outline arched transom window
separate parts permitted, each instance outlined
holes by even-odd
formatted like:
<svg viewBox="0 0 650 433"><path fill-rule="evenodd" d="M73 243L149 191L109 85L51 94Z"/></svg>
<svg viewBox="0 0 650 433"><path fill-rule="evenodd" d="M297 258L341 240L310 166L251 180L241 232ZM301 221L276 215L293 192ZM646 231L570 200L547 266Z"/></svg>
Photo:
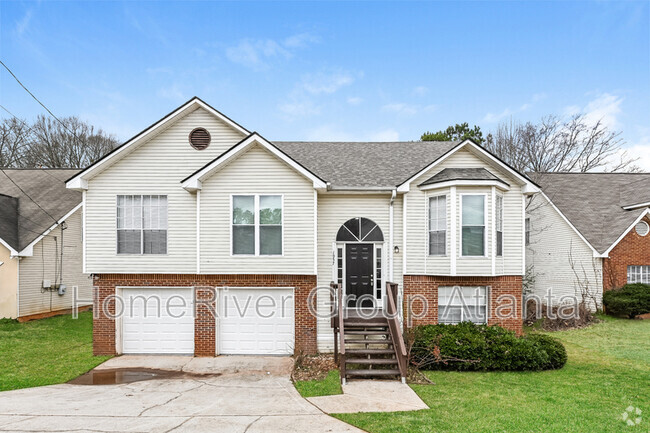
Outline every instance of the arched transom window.
<svg viewBox="0 0 650 433"><path fill-rule="evenodd" d="M349 220L342 225L338 231L336 238L336 242L383 242L384 238L381 230L378 225L371 220L366 218L358 217Z"/></svg>

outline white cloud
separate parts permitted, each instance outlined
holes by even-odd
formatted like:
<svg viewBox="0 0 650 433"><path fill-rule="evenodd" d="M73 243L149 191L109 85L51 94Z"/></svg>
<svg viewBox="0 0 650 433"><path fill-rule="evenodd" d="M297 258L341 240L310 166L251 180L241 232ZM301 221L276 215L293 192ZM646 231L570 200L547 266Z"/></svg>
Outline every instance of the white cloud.
<svg viewBox="0 0 650 433"><path fill-rule="evenodd" d="M291 118L304 117L317 114L320 114L320 108L311 101L307 99L301 100L291 100L287 102L280 104L278 107L284 114Z"/></svg>
<svg viewBox="0 0 650 433"><path fill-rule="evenodd" d="M162 88L157 91L157 96L165 99L169 99L176 102L183 102L189 99L181 89L178 84L174 84L169 87Z"/></svg>
<svg viewBox="0 0 650 433"><path fill-rule="evenodd" d="M639 144L628 147L622 150L627 151L627 156L637 160L634 164L638 166L643 172L650 172L650 142L645 144Z"/></svg>
<svg viewBox="0 0 650 433"><path fill-rule="evenodd" d="M348 98L347 99L347 103L350 105L358 105L362 103L363 101L364 100L360 97L350 97Z"/></svg>
<svg viewBox="0 0 650 433"><path fill-rule="evenodd" d="M338 72L329 74L322 73L304 76L302 82L301 87L307 92L314 95L325 94L331 94L343 87L352 84L354 81L354 77L350 74L346 72Z"/></svg>
<svg viewBox="0 0 650 433"><path fill-rule="evenodd" d="M621 105L623 101L623 98L612 94L604 93L588 103L583 110L585 114L585 120L590 124L594 124L600 121L606 126L611 129L616 129L619 124L617 117L621 112Z"/></svg>
<svg viewBox="0 0 650 433"><path fill-rule="evenodd" d="M270 39L245 39L241 40L235 45L226 48L226 56L231 62L255 69L264 69L269 66L269 62L274 59L287 59L292 57L295 50L305 47L313 43L318 42L318 38L308 33L303 33L290 36L281 41L277 41Z"/></svg>
<svg viewBox="0 0 650 433"><path fill-rule="evenodd" d="M24 16L16 23L16 32L19 36L23 34L28 28L32 18L33 14L33 13L32 9L28 9Z"/></svg>
<svg viewBox="0 0 650 433"><path fill-rule="evenodd" d="M429 91L429 90L427 87L423 86L418 86L413 89L413 94L417 96L422 96L426 95Z"/></svg>
<svg viewBox="0 0 650 433"><path fill-rule="evenodd" d="M389 112L404 115L411 116L422 112L434 111L437 107L432 104L423 106L405 103L390 103L382 106L382 111Z"/></svg>
<svg viewBox="0 0 650 433"><path fill-rule="evenodd" d="M510 109L506 108L502 112L498 113L487 113L483 119L483 122L488 123L495 123L514 114Z"/></svg>

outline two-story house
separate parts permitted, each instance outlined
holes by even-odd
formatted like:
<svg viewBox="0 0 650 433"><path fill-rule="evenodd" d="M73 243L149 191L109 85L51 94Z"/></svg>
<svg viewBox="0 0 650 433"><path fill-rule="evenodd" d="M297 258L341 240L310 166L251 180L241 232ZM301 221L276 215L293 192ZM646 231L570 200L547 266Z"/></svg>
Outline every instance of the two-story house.
<svg viewBox="0 0 650 433"><path fill-rule="evenodd" d="M234 122L198 98L194 98L67 181L67 187L83 192L83 270L93 275L95 288L94 353L184 353L210 357L219 354L276 354L309 353L333 349L333 334L328 313L331 307L330 282L340 283L345 293L365 297L347 302L349 310L367 306L383 309L387 282L397 282L408 324L471 321L501 325L519 332L522 325L522 277L525 272L525 197L538 191L538 186L472 141L452 142L272 142ZM177 310L196 308L196 315L149 314L153 304L140 301L149 295L173 303ZM475 303L463 302L451 292L456 285L462 291L480 293Z"/></svg>

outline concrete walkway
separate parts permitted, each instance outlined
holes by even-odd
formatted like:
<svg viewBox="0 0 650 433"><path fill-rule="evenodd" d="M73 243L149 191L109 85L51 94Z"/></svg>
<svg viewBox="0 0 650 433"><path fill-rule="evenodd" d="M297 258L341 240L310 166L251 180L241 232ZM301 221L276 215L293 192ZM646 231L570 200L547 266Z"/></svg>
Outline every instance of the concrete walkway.
<svg viewBox="0 0 650 433"><path fill-rule="evenodd" d="M343 394L339 395L307 398L309 401L326 413L385 412L409 411L426 409L430 409L409 386L398 381L354 380L342 386Z"/></svg>
<svg viewBox="0 0 650 433"><path fill-rule="evenodd" d="M173 433L192 432L232 432L236 433L277 432L362 432L358 429L326 415L299 395L290 380L290 373L293 363L292 358L266 357L234 357L200 358L165 356L124 356L110 359L98 369L143 368L180 371L190 374L175 377L110 385L75 385L67 384L0 392L0 432L98 432L102 433L131 432Z"/></svg>

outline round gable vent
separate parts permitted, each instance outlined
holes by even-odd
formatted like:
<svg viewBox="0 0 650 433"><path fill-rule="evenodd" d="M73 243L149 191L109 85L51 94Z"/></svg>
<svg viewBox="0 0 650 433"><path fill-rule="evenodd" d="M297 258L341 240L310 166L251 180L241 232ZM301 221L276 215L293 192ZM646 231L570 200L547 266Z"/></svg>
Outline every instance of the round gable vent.
<svg viewBox="0 0 650 433"><path fill-rule="evenodd" d="M636 232L641 236L646 236L650 231L650 226L644 221L640 221L640 222L636 224L635 229Z"/></svg>
<svg viewBox="0 0 650 433"><path fill-rule="evenodd" d="M199 150L203 150L207 148L210 143L211 139L209 132L203 128L196 128L189 134L189 142L194 149Z"/></svg>

